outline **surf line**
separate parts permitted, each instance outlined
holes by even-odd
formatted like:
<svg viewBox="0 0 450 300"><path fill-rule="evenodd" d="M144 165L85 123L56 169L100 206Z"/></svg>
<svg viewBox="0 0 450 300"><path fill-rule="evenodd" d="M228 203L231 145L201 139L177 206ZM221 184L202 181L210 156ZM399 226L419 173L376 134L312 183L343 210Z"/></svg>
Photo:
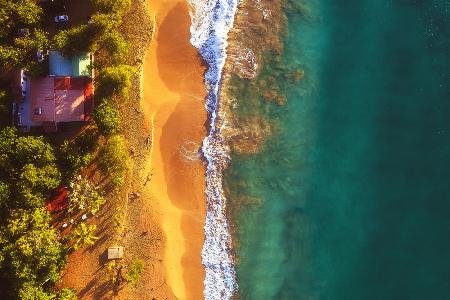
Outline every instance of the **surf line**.
<svg viewBox="0 0 450 300"><path fill-rule="evenodd" d="M204 291L205 300L214 300L231 299L238 288L236 277L234 258L231 252L231 236L226 211L226 201L223 190L223 173L230 161L229 148L221 132L221 125L219 95L222 71L225 64L228 32L232 28L238 5L238 0L188 0L190 7L189 11L191 19L191 44L198 49L203 59L207 63L208 68L204 76L207 93L205 105L208 114L209 126L208 136L203 140L202 152L207 164L206 171L206 187L205 192L207 203L206 221L204 226L205 238L202 251L202 262L205 268Z"/></svg>

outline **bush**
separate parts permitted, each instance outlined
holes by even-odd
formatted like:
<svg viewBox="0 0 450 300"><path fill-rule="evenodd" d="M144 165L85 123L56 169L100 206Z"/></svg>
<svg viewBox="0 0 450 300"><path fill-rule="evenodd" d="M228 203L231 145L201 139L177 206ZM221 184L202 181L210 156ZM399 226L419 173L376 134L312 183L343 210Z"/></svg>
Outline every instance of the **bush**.
<svg viewBox="0 0 450 300"><path fill-rule="evenodd" d="M138 259L137 259L135 260L134 260L130 267L130 268L126 276L127 281L132 285L135 286L136 284L139 280L141 275L144 270L144 264L142 260Z"/></svg>
<svg viewBox="0 0 450 300"><path fill-rule="evenodd" d="M101 12L107 13L124 14L129 8L131 4L131 0L92 0L95 9Z"/></svg>
<svg viewBox="0 0 450 300"><path fill-rule="evenodd" d="M77 293L75 289L66 288L62 288L57 294L56 300L76 300L77 298Z"/></svg>
<svg viewBox="0 0 450 300"><path fill-rule="evenodd" d="M85 131L80 135L76 137L75 141L70 142L66 140L61 146L59 150L60 165L62 166L63 176L66 181L71 181L79 172L83 168L87 166L91 162L95 155L94 151L95 152L98 146L97 137L97 132L95 128L93 128Z"/></svg>
<svg viewBox="0 0 450 300"><path fill-rule="evenodd" d="M52 296L44 291L44 289L40 286L31 282L27 282L21 286L18 293L19 295L19 299L24 300L51 300Z"/></svg>
<svg viewBox="0 0 450 300"><path fill-rule="evenodd" d="M96 56L96 63L101 67L105 65L110 65L108 66L117 65L123 63L127 56L130 48L130 45L117 30L112 30L107 32L101 37L99 42L100 48Z"/></svg>
<svg viewBox="0 0 450 300"><path fill-rule="evenodd" d="M92 15L90 19L90 25L94 28L93 30L100 33L105 33L117 28L120 23L120 17L115 14L107 13L97 13L93 15Z"/></svg>
<svg viewBox="0 0 450 300"><path fill-rule="evenodd" d="M107 136L117 133L120 126L120 113L108 100L103 100L101 104L97 107L94 113L94 119L98 127L103 134Z"/></svg>
<svg viewBox="0 0 450 300"><path fill-rule="evenodd" d="M35 56L34 50L38 49L45 49L48 45L49 41L48 40L48 33L45 31L41 29L36 29L29 35L25 36L21 36L15 37L14 42L15 46L23 50L24 51L32 51Z"/></svg>
<svg viewBox="0 0 450 300"><path fill-rule="evenodd" d="M75 251L76 250L81 246L88 245L93 245L99 238L95 236L96 226L97 225L91 224L92 225L87 225L84 223L80 223L72 233L71 232L70 238L73 242L72 247Z"/></svg>
<svg viewBox="0 0 450 300"><path fill-rule="evenodd" d="M8 204L8 200L10 196L10 193L9 186L6 182L0 181L0 212L4 212ZM2 219L1 216L0 219Z"/></svg>
<svg viewBox="0 0 450 300"><path fill-rule="evenodd" d="M99 160L99 167L106 173L111 175L113 180L120 184L123 180L126 171L128 166L128 154L126 150L124 136L116 135L109 138L106 145L103 150L101 156Z"/></svg>
<svg viewBox="0 0 450 300"><path fill-rule="evenodd" d="M125 98L131 85L131 76L134 72L134 68L130 66L126 65L120 65L112 67L107 67L101 70L98 76L97 89L97 95L102 98L110 98L114 95L117 94Z"/></svg>
<svg viewBox="0 0 450 300"><path fill-rule="evenodd" d="M20 1L10 0L2 0L0 8L0 40L10 42L10 38L16 35L19 26L26 27L30 28L38 25L41 20L42 14L43 16L43 11L36 1L32 0L24 0Z"/></svg>
<svg viewBox="0 0 450 300"><path fill-rule="evenodd" d="M13 67L18 65L21 60L21 54L20 49L7 45L0 45L0 65Z"/></svg>

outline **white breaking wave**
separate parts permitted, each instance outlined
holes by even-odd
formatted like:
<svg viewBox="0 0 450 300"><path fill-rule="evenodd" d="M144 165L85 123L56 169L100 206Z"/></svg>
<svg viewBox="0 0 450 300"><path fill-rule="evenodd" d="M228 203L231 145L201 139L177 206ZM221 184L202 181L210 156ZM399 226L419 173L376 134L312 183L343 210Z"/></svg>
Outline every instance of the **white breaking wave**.
<svg viewBox="0 0 450 300"><path fill-rule="evenodd" d="M191 27L191 42L199 51L208 66L208 70L205 74L205 82L208 93L205 105L209 116L210 126L208 136L203 140L202 151L207 161L206 180L207 214L204 228L205 232L205 240L202 251L202 260L206 273L204 284L204 295L207 300L214 300L231 299L237 288L235 268L233 257L231 253L231 237L226 212L226 201L222 188L223 172L229 161L229 149L223 138L220 126L217 126L217 120L219 107L218 96L222 71L225 63L227 43L227 35L233 24L239 0L187 0L190 5Z"/></svg>

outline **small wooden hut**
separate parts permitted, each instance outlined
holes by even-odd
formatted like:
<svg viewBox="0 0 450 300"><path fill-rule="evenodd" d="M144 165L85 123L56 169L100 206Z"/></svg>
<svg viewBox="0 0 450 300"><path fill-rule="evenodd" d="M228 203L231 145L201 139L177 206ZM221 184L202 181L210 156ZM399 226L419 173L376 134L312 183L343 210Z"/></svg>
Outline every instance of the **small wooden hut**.
<svg viewBox="0 0 450 300"><path fill-rule="evenodd" d="M109 247L107 252L108 254L108 260L116 259L120 259L123 258L123 247L115 246L117 247Z"/></svg>

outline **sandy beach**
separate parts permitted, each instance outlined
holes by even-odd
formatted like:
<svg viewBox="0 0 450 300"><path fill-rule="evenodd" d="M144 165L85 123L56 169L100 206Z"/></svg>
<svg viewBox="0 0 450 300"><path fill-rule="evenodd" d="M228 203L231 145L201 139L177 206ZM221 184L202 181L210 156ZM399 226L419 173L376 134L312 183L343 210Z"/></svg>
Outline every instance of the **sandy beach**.
<svg viewBox="0 0 450 300"><path fill-rule="evenodd" d="M134 149L133 162L121 195L108 195L108 202L92 222L97 224L97 240L95 244L70 254L68 263L59 286L76 288L80 299L203 299L204 268L201 263L201 253L204 237L204 225L206 210L204 165L199 156L199 149L205 134L206 112L204 106L205 92L203 82L204 66L195 48L189 42L190 19L186 0L153 1L145 8L145 1L136 1L128 13L123 30L133 46L130 64L137 66L138 71L133 79L135 85L141 84L141 89L131 89L129 102L122 107L122 128L129 147ZM136 286L124 285L115 288L108 284L105 275L105 250L112 245L120 245L125 247L124 263L129 264L136 259L144 261L144 272ZM83 173L95 182L102 182L101 177L94 164ZM123 215L123 225L119 231L114 229L116 215ZM140 192L140 197L130 197L130 192ZM149 135L152 142L145 145ZM152 26L150 19L157 20ZM146 51L145 61L141 60Z"/></svg>
<svg viewBox="0 0 450 300"><path fill-rule="evenodd" d="M204 107L205 92L203 82L204 67L196 49L189 42L190 34L189 30L190 22L186 0L163 0L159 1L151 1L149 5L150 12L155 14L156 31L144 64L144 108L146 123L152 135L152 147L147 162L143 180L152 179L144 186L144 193L148 194L162 229L166 241L163 258L163 263L168 287L178 299L201 299L203 295L203 286L204 270L201 264L201 252L204 236L203 229L206 205L204 193L205 187L204 173L205 169L198 153L203 139L206 134L205 124L206 114Z"/></svg>

